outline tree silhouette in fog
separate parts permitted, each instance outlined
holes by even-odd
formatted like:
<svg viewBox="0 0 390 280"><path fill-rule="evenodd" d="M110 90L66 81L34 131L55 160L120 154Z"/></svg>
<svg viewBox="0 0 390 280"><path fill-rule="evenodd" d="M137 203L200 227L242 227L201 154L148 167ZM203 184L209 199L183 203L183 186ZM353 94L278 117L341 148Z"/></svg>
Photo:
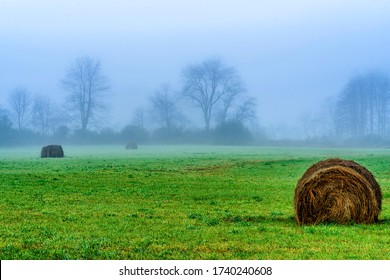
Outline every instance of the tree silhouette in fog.
<svg viewBox="0 0 390 280"><path fill-rule="evenodd" d="M30 94L29 94L25 88L15 88L10 94L8 99L11 111L11 113L15 121L16 125L19 130L21 130L27 126L27 123L31 114L31 108L32 102Z"/></svg>
<svg viewBox="0 0 390 280"><path fill-rule="evenodd" d="M360 137L368 135L372 135L385 136L389 127L387 124L389 119L390 107L390 80L385 74L378 72L373 72L366 74L353 77L346 85L340 95L337 104L337 120L338 130L348 134L354 137Z"/></svg>
<svg viewBox="0 0 390 280"><path fill-rule="evenodd" d="M169 85L167 84L161 84L158 90L154 94L149 97L150 106L149 115L160 127L168 130L174 128L176 124L180 122L183 117L178 108L176 103L176 99Z"/></svg>
<svg viewBox="0 0 390 280"><path fill-rule="evenodd" d="M231 105L235 97L244 91L242 82L235 68L226 66L219 60L211 59L198 64L187 66L182 72L182 76L184 84L183 91L183 95L192 101L195 105L201 109L203 116L206 131L209 131L211 119L215 108L219 105L223 106L223 111L226 113Z"/></svg>
<svg viewBox="0 0 390 280"><path fill-rule="evenodd" d="M95 60L87 56L77 59L68 69L65 77L61 82L62 87L69 93L69 97L68 101L70 113L72 114L73 119L78 121L81 126L81 132L85 134L90 124L99 122L106 108L103 98L109 87L108 81L106 76L102 74L101 64L99 60Z"/></svg>

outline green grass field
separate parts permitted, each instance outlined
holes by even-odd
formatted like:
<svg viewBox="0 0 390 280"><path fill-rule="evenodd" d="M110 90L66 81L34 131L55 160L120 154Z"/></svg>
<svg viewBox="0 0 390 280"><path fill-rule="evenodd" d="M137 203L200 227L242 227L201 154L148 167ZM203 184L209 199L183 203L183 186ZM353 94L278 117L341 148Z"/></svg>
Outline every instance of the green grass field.
<svg viewBox="0 0 390 280"><path fill-rule="evenodd" d="M0 259L208 259L390 259L390 149L375 150L239 147L181 146L142 146L137 150L126 150L121 146L70 147L64 146L65 159L40 159L40 147L0 149ZM381 222L373 225L344 225L328 224L313 226L298 226L294 220L293 200L296 183L308 167L319 160L335 156L354 160L363 165L372 172L381 186L383 194L383 208L380 217Z"/></svg>

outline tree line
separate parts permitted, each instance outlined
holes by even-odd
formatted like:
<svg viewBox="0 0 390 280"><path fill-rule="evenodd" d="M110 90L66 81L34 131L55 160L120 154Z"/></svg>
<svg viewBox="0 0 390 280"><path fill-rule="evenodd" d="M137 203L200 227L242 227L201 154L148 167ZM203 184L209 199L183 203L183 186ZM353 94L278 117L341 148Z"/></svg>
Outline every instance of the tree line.
<svg viewBox="0 0 390 280"><path fill-rule="evenodd" d="M307 113L302 116L301 122L304 133L306 139L326 139L330 142L341 144L345 143L354 144L381 144L388 145L390 141L390 77L383 72L377 71L368 71L368 72L354 76L347 81L338 94L335 95L323 102L320 112L313 114Z"/></svg>
<svg viewBox="0 0 390 280"><path fill-rule="evenodd" d="M264 128L259 128L256 115L257 107L256 99L248 94L239 73L234 67L226 66L222 60L211 59L186 66L181 72L181 88L175 89L168 83L162 83L148 97L145 105L136 109L131 120L118 132L105 127L108 110L107 99L110 94L110 85L108 77L104 73L99 60L86 56L77 59L69 66L64 77L60 81L60 87L64 90L66 99L64 104L58 104L47 96L33 96L27 89L20 87L9 93L7 107L0 105L0 144L15 144L28 142L34 139L39 142L45 141L104 142L116 142L133 141L140 142L239 144L274 143L272 133ZM368 72L351 78L337 95L323 104L320 112L304 114L300 120L302 140L306 143L315 142L338 143L374 139L390 140L390 78L382 72ZM202 121L198 129L191 119L195 116ZM284 134L284 140L288 140L288 135ZM196 112L189 115L189 111Z"/></svg>
<svg viewBox="0 0 390 280"><path fill-rule="evenodd" d="M105 139L109 138L124 141L124 138L145 142L151 139L176 142L180 140L190 142L197 138L217 142L224 138L228 142L244 143L252 140L252 136L249 130L249 123L256 119L256 102L255 98L247 96L242 80L235 68L226 66L221 60L213 59L185 67L182 71L182 88L174 91L168 83L163 83L148 97L146 107L137 108L131 122L118 133L103 128L108 111L107 101L110 87L108 77L104 74L99 60L85 56L75 60L66 71L66 75L60 82L60 86L66 93L66 99L65 104L58 104L46 96L32 96L27 89L21 87L13 90L8 96L8 108L0 110L0 129L2 133L0 143L6 143L16 138L65 140L67 138L90 140L94 138ZM187 126L189 116L183 112L183 105L186 101L186 105L196 108L203 122L203 128L196 130ZM152 128L146 128L147 119Z"/></svg>
<svg viewBox="0 0 390 280"><path fill-rule="evenodd" d="M390 119L390 109L389 105L390 97L390 80L385 74L378 72L372 72L367 74L354 77L348 82L340 94L336 104L336 112L335 123L337 132L352 137L362 137L370 135L374 135L382 137L388 136L390 127L388 124Z"/></svg>

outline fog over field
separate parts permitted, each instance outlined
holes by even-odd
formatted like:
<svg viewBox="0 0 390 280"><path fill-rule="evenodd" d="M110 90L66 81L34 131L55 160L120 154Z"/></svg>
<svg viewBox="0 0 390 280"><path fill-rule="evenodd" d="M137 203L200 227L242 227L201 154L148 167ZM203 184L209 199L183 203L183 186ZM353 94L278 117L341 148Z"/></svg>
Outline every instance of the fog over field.
<svg viewBox="0 0 390 280"><path fill-rule="evenodd" d="M18 126L10 100L11 93L22 89L29 94L32 104L36 96L46 97L64 111L63 116L69 111L69 89L64 84L70 69L82 58L89 58L92 63L98 63L106 88L99 102L104 103L105 113L99 116L97 128L89 122L86 128L92 130L108 128L118 131L135 122L137 114L142 109L146 117L142 125L149 129L170 127L168 121L149 113L156 110L151 99L158 93L168 94L179 114L174 114L175 127L204 129L207 125L204 114L193 98L183 98L186 80L185 70L209 61L218 62L222 70L233 70L240 83L240 93L230 107L224 107L227 99L223 97L214 107L210 117L210 129L217 127L220 122L220 114L224 108L230 109L222 120L232 120L243 107L251 116L244 125L274 139L289 137L303 139L338 134L362 119L368 123L347 132L345 138L372 135L383 137L388 136L390 127L381 124L387 119L388 106L390 63L390 1L380 0L311 1L307 0L289 1L220 0L208 1L107 0L97 1L62 0L54 1L2 0L0 6L0 113L11 121L13 129L28 129L50 134L60 127L40 128L30 120ZM385 112L353 119L344 118L342 123L332 124L338 120L330 113L346 107L340 103L348 84L356 78L360 81L368 81L367 77L382 85L381 90L385 96L380 102L385 103ZM61 124L71 130L81 128L81 121L68 119ZM376 112L376 107L370 107L370 112ZM356 96L355 90L349 95ZM349 116L350 110L343 113ZM31 111L26 118L33 116ZM367 92L373 88L368 86Z"/></svg>

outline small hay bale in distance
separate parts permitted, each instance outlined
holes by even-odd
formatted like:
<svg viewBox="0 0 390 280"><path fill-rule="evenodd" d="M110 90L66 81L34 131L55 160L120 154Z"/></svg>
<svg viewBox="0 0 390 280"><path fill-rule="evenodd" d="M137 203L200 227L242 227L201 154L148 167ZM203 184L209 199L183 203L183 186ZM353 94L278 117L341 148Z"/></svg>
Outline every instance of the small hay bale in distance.
<svg viewBox="0 0 390 280"><path fill-rule="evenodd" d="M63 149L61 145L50 145L42 147L41 154L41 158L60 158L64 157L64 154Z"/></svg>
<svg viewBox="0 0 390 280"><path fill-rule="evenodd" d="M125 148L128 149L138 149L138 147L137 143L133 142L128 142L130 143L127 143Z"/></svg>
<svg viewBox="0 0 390 280"><path fill-rule="evenodd" d="M308 224L317 224L325 222L333 222L344 224L352 222L370 224L378 221L378 217L381 210L381 202L382 196L380 188L374 177L367 169L353 161L334 158L316 163L307 170L299 181L295 190L294 204L295 216L297 223L301 225Z"/></svg>

